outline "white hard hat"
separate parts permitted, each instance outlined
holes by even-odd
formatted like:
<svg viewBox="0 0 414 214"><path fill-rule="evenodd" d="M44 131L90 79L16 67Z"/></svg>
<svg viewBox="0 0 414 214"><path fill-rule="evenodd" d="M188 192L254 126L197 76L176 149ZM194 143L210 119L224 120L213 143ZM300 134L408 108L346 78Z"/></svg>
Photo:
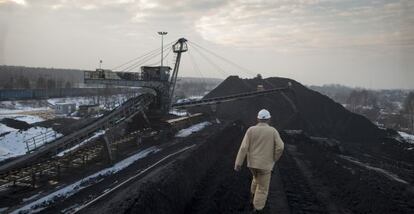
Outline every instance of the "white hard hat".
<svg viewBox="0 0 414 214"><path fill-rule="evenodd" d="M270 112L268 110L264 109L263 109L259 111L257 117L259 119L270 119L271 117Z"/></svg>

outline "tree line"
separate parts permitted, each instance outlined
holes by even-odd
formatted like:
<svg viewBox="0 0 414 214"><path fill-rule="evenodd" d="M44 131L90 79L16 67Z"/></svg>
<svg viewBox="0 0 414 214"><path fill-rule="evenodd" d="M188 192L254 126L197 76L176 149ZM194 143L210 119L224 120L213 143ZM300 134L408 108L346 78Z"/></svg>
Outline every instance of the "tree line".
<svg viewBox="0 0 414 214"><path fill-rule="evenodd" d="M308 87L328 96L332 99L341 104L350 111L363 115L378 125L398 130L414 133L414 91L404 90L371 90L359 88L352 88L340 85L325 85L323 86L310 86Z"/></svg>
<svg viewBox="0 0 414 214"><path fill-rule="evenodd" d="M42 89L65 88L71 88L78 84L83 82L83 70L67 69L43 68L38 68L19 66L6 66L2 65L4 66L0 66L0 89L33 89L37 88Z"/></svg>

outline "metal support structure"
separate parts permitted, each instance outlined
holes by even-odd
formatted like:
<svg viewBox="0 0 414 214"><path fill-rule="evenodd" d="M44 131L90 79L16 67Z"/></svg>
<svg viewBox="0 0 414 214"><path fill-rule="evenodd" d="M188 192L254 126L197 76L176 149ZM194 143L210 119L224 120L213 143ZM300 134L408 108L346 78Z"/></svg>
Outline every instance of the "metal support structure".
<svg viewBox="0 0 414 214"><path fill-rule="evenodd" d="M82 142L90 137L94 133L100 130L103 130L107 128L116 126L123 122L128 118L138 114L143 109L147 109L148 105L153 102L154 98L153 94L144 94L130 99L114 110L106 115L79 129L68 135L59 138L54 141L43 146L24 156L15 159L0 166L0 174L9 171L23 168L31 164L36 163L47 158L72 147ZM128 112L123 110L128 109Z"/></svg>
<svg viewBox="0 0 414 214"><path fill-rule="evenodd" d="M163 36L168 34L168 32L161 32L163 31L157 33L160 35L161 35L161 67L163 67L163 56L164 58L163 53L163 48L164 50L163 45Z"/></svg>
<svg viewBox="0 0 414 214"><path fill-rule="evenodd" d="M141 110L141 113L145 121L149 126L150 124L150 122L147 116L143 110Z"/></svg>
<svg viewBox="0 0 414 214"><path fill-rule="evenodd" d="M112 154L111 148L111 144L110 141L106 135L103 137L104 141L104 147L106 151L108 160L110 165L111 163L112 165L113 159L114 161Z"/></svg>
<svg viewBox="0 0 414 214"><path fill-rule="evenodd" d="M186 44L187 40L184 38L180 38L173 46L173 52L176 53L177 53L176 61L174 67L173 73L171 77L170 84L170 89L169 91L170 95L169 102L170 100L169 107L171 104L172 100L176 84L177 77L180 64L181 56L182 52L186 52L188 50L187 43Z"/></svg>
<svg viewBox="0 0 414 214"><path fill-rule="evenodd" d="M129 120L137 114L142 114L147 123L150 123L144 111L156 109L162 115L166 114L171 107L184 108L207 105L215 105L220 103L273 93L282 92L282 96L287 97L283 92L291 89L289 87L235 94L226 96L176 104L171 105L177 80L181 57L182 53L187 51L187 40L181 37L173 46L173 52L177 54L173 72L169 80L157 81L148 81L128 79L115 79L107 78L106 74L102 77L95 78L87 72L85 72L85 83L92 83L134 87L138 86L145 88L140 89L141 95L129 99L112 111L105 115L65 136L59 138L52 142L40 147L35 146L33 152L21 157L15 159L0 166L0 180L6 180L10 182L16 182L23 183L28 180L36 181L37 172L49 174L53 171L53 176L61 177L61 167L67 167L68 162L74 167L84 165L88 160L106 153L110 163L113 163L115 156L110 148L124 142L131 141L135 135L128 136L122 139L111 142L105 134L102 143L97 143L89 142L83 145L79 148L69 152L63 157L55 157L57 153L61 152L80 144L99 131L114 128L123 123ZM34 174L30 173L36 163L39 167L35 168ZM141 138L141 134L136 133L138 143ZM161 69L163 65L163 52L161 55ZM172 123L186 123L181 121L169 121ZM188 116L194 118L197 116ZM30 145L26 145L29 149Z"/></svg>

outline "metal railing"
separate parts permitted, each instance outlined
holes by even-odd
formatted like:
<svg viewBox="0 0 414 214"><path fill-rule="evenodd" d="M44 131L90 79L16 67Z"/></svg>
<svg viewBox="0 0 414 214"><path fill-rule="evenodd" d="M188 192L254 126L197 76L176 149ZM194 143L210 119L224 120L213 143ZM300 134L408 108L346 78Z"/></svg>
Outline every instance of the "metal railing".
<svg viewBox="0 0 414 214"><path fill-rule="evenodd" d="M52 129L48 129L47 131L35 136L25 140L23 142L26 146L26 153L30 153L30 152L35 150L39 147L45 144L54 140L58 137L62 135L58 133Z"/></svg>

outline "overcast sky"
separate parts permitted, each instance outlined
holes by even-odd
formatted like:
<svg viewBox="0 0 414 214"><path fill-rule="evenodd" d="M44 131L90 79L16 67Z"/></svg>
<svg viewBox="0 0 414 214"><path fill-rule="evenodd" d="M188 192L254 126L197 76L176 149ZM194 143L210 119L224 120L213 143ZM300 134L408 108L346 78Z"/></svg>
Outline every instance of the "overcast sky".
<svg viewBox="0 0 414 214"><path fill-rule="evenodd" d="M305 84L319 85L333 83L370 88L414 88L414 0L277 0L269 1L251 0L52 0L0 0L0 64L63 68L94 69L98 66L99 59L103 59L103 67L109 69L161 46L158 31L168 31L164 41L167 43L182 37L236 63L251 72L245 71L205 52L190 43L188 52L183 55L181 76L215 77L224 78L232 73L246 78L260 72L264 77L277 76L292 78ZM172 53L165 63L172 66ZM158 63L159 57L147 63Z"/></svg>

